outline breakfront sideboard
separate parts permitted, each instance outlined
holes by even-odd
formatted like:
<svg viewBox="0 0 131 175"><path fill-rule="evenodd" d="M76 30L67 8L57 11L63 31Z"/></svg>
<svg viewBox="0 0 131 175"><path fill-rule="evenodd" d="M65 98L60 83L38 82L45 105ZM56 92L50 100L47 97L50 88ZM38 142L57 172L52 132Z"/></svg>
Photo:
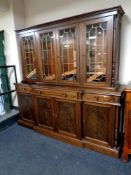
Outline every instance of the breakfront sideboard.
<svg viewBox="0 0 131 175"><path fill-rule="evenodd" d="M118 157L120 148L122 141L121 137L122 133L121 100L121 92L118 81L119 63L120 30L121 26L121 19L124 13L121 7L119 6L108 9L97 11L68 18L43 24L17 31L21 52L21 60L23 72L23 82L16 84L19 102L20 114L19 123L44 134L82 147L91 149L114 157Z"/></svg>

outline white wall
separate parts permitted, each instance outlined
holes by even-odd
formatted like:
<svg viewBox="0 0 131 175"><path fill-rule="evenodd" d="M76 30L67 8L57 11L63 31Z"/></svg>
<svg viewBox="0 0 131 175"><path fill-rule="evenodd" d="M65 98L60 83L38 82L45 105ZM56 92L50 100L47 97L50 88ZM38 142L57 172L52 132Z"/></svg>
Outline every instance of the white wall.
<svg viewBox="0 0 131 175"><path fill-rule="evenodd" d="M25 8L25 23L26 27L51 21L75 15L93 11L96 10L107 8L115 6L120 5L122 6L125 12L125 16L123 17L122 24L121 45L120 69L120 83L125 84L127 84L130 80L131 82L131 58L130 60L131 42L131 0L80 0L35 0L24 0Z"/></svg>
<svg viewBox="0 0 131 175"><path fill-rule="evenodd" d="M14 65L16 66L17 76L19 83L22 79L21 66L20 62L18 49L17 46L16 34L15 31L17 26L19 29L19 25L21 27L23 28L24 26L23 21L21 13L20 15L22 20L21 21L21 26L19 24L20 22L20 19L18 20L15 20L15 15L16 15L18 14L18 12L17 10L17 14L16 14L15 13L15 7L14 2L15 4L17 0L9 0L9 8L5 11L0 11L0 30L4 30L5 43L4 41L5 50L6 64L9 65ZM11 72L10 75L11 80L10 84L13 89L15 88L13 84L14 80L13 74ZM16 107L17 105L17 100L16 95L17 94L13 93L13 103ZM16 8L20 8L19 6ZM20 1L22 0L19 0Z"/></svg>
<svg viewBox="0 0 131 175"><path fill-rule="evenodd" d="M0 11L3 12L7 11L9 7L9 3L8 0L0 0Z"/></svg>

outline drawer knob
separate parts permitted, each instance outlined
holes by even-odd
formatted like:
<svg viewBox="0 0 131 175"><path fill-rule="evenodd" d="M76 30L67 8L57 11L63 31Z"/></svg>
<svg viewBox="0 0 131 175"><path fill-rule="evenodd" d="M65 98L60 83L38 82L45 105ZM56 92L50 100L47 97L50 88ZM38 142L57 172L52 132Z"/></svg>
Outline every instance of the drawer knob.
<svg viewBox="0 0 131 175"><path fill-rule="evenodd" d="M64 94L65 99L67 96L67 94Z"/></svg>

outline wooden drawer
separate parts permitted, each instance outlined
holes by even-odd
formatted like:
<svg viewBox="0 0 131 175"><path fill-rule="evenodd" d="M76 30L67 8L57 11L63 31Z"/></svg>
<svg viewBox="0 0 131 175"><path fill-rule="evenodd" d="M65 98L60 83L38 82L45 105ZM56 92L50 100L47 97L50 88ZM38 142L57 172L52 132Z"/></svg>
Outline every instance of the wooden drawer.
<svg viewBox="0 0 131 175"><path fill-rule="evenodd" d="M30 93L31 92L31 88L26 86L16 86L16 90L19 92Z"/></svg>
<svg viewBox="0 0 131 175"><path fill-rule="evenodd" d="M35 95L46 96L59 98L73 100L77 100L77 92L75 91L70 92L66 91L55 90L51 89L52 90L46 89L32 89L32 93Z"/></svg>
<svg viewBox="0 0 131 175"><path fill-rule="evenodd" d="M120 101L120 97L114 96L103 95L93 94L84 94L83 96L83 100L86 101L95 101L100 102L115 103L119 103Z"/></svg>

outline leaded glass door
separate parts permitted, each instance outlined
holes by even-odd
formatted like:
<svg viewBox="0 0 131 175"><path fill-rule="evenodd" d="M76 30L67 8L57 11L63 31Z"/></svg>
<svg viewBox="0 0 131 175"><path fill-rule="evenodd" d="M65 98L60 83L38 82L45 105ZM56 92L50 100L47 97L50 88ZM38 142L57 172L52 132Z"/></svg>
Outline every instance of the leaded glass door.
<svg viewBox="0 0 131 175"><path fill-rule="evenodd" d="M99 86L109 86L111 82L111 73L112 67L111 69L112 59L112 38L113 32L112 28L113 22L112 17L107 17L100 19L91 21L86 23L86 22L81 24L81 41L80 48L81 55L80 53L81 59L81 70L82 72L81 81L87 84L95 84Z"/></svg>
<svg viewBox="0 0 131 175"><path fill-rule="evenodd" d="M78 82L79 80L79 66L78 68L79 63L78 54L79 56L78 41L78 35L77 31L78 29L77 25L71 25L67 27L62 27L58 29L57 33L58 45L57 50L58 48L58 55L60 68L59 71L59 78L62 83L70 83L72 82L73 84Z"/></svg>
<svg viewBox="0 0 131 175"><path fill-rule="evenodd" d="M39 65L40 69L39 69L42 81L53 82L55 82L57 79L57 73L56 69L57 65L56 54L56 45L55 40L56 42L55 32L51 30L42 30L44 31L37 32L36 35L38 39L38 46L39 54L38 52L39 60Z"/></svg>
<svg viewBox="0 0 131 175"><path fill-rule="evenodd" d="M35 50L34 37L34 33L26 33L28 34L24 34L20 36L20 40L22 56L22 62L23 70L24 80L29 81L35 81L37 80L36 59Z"/></svg>

